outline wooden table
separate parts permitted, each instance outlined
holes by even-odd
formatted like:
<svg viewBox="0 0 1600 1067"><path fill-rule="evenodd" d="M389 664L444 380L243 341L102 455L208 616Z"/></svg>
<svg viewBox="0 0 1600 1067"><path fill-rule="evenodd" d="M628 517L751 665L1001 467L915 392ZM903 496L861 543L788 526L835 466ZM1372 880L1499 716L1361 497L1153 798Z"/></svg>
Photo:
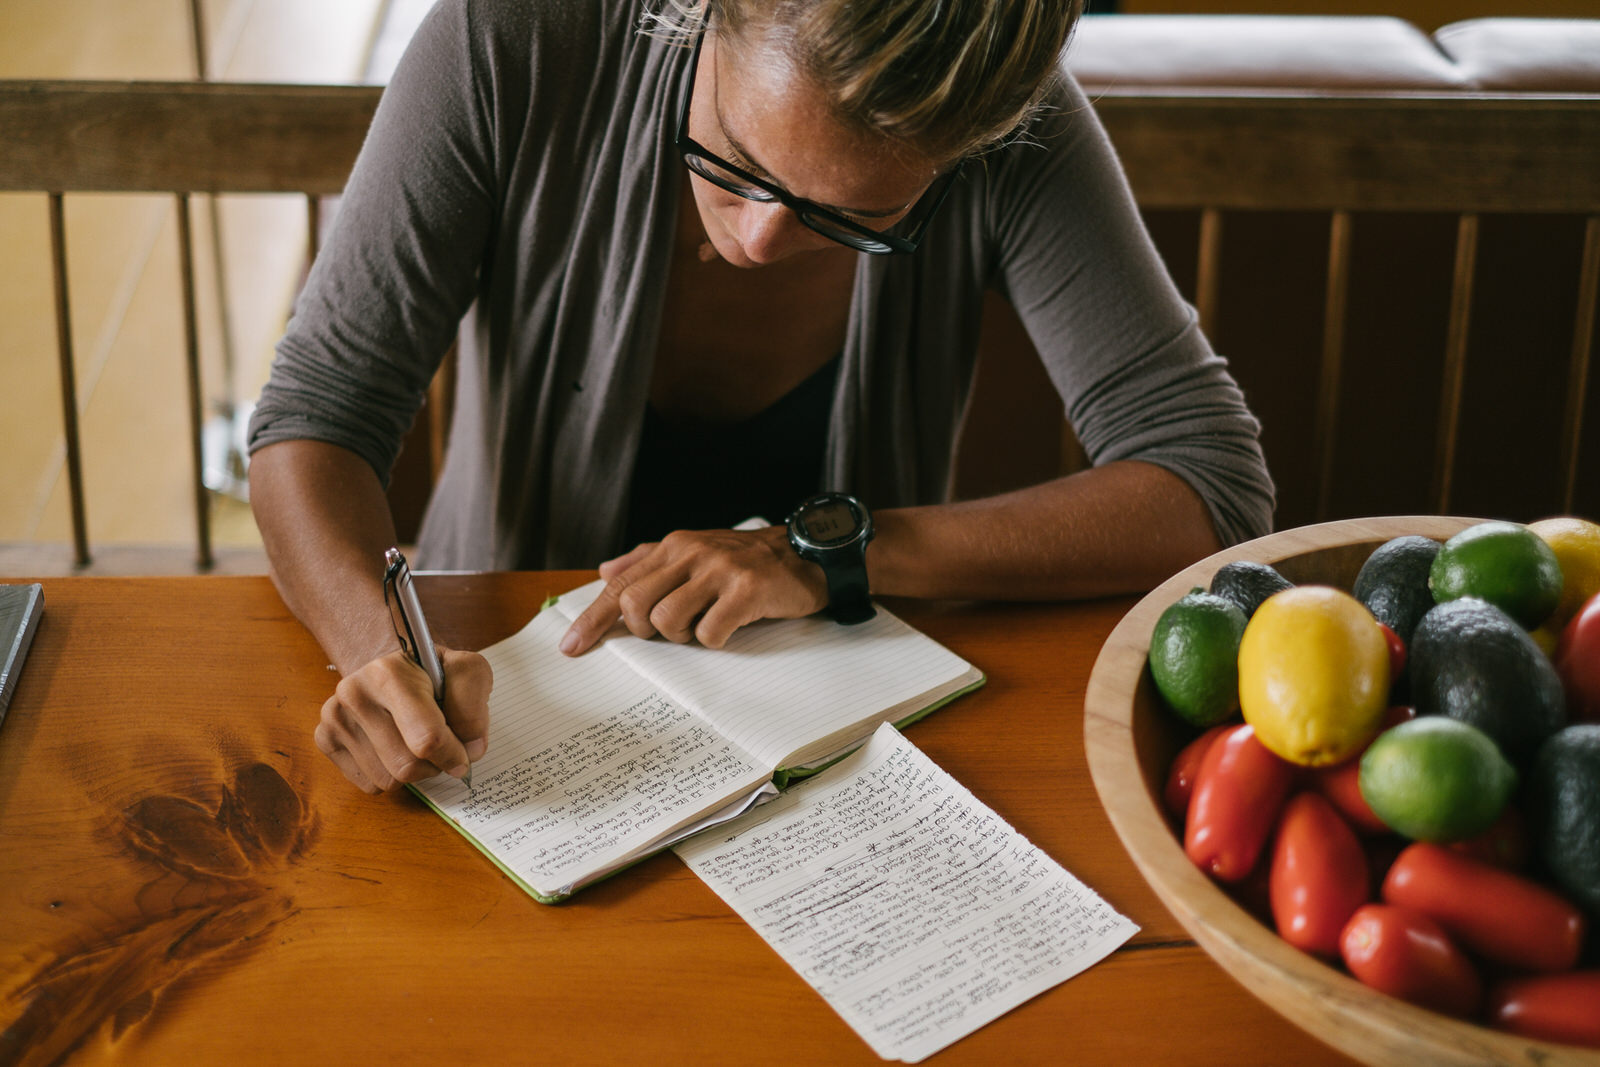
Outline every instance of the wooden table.
<svg viewBox="0 0 1600 1067"><path fill-rule="evenodd" d="M335 679L319 650L263 577L145 579L75 578L46 581L46 611L0 739L0 1063L157 1063L742 1063L800 1055L816 1063L881 1063L811 989L671 854L659 856L554 907L536 904L409 794L374 799L355 791L313 747L312 728ZM1143 928L1114 956L938 1054L938 1063L1213 1064L1349 1063L1258 1002L1198 949L1137 874L1101 809L1084 760L1083 688L1100 645L1132 600L1061 606L893 605L905 618L987 671L988 685L911 728L907 735L940 765ZM477 648L515 631L545 598L590 578L583 572L423 576L418 583L439 640Z"/></svg>

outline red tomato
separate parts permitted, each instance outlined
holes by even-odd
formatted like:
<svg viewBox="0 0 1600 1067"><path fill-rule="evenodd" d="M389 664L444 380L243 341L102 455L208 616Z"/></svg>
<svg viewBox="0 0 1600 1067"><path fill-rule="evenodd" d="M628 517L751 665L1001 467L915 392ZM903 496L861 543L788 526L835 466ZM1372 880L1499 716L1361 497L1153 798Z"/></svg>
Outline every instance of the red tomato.
<svg viewBox="0 0 1600 1067"><path fill-rule="evenodd" d="M1383 883L1382 896L1386 902L1419 910L1441 924L1462 946L1491 960L1532 971L1568 971L1577 964L1586 925L1582 912L1559 894L1522 876L1495 867L1440 845L1418 842L1407 847L1396 859Z"/></svg>
<svg viewBox="0 0 1600 1067"><path fill-rule="evenodd" d="M1476 836L1450 843L1449 848L1504 870L1515 871L1524 869L1528 864L1531 848L1525 820L1515 806L1508 805L1490 827Z"/></svg>
<svg viewBox="0 0 1600 1067"><path fill-rule="evenodd" d="M1569 713L1573 721L1600 722L1600 593L1585 602L1563 630L1555 657L1555 664L1566 694Z"/></svg>
<svg viewBox="0 0 1600 1067"><path fill-rule="evenodd" d="M1181 824L1185 820L1193 789L1195 777L1205 753L1217 738L1233 724L1221 724L1210 728L1198 736L1180 751L1171 764L1163 795L1164 803L1169 814Z"/></svg>
<svg viewBox="0 0 1600 1067"><path fill-rule="evenodd" d="M1395 631L1386 624L1378 622L1386 642L1389 661L1391 682L1399 681L1407 660L1407 650L1404 642Z"/></svg>
<svg viewBox="0 0 1600 1067"><path fill-rule="evenodd" d="M1487 1019L1491 1026L1537 1039L1600 1048L1600 971L1591 970L1552 975L1543 975L1505 980L1492 987L1488 998Z"/></svg>
<svg viewBox="0 0 1600 1067"><path fill-rule="evenodd" d="M1224 882L1235 882L1247 876L1255 865L1283 805L1295 774L1295 766L1277 757L1257 741L1249 724L1230 727L1213 742L1201 763L1190 802L1184 845L1188 857L1207 873Z"/></svg>
<svg viewBox="0 0 1600 1067"><path fill-rule="evenodd" d="M1313 787L1330 801L1344 818L1357 830L1364 833L1386 833L1390 828L1377 817L1360 793L1358 780L1360 759L1366 745L1361 751L1333 766L1313 769L1309 777ZM1379 733L1415 717L1415 707L1396 705L1386 711L1380 726Z"/></svg>
<svg viewBox="0 0 1600 1067"><path fill-rule="evenodd" d="M1462 1017L1474 1015L1482 996L1482 982L1471 962L1435 922L1416 910L1384 904L1366 904L1357 909L1341 935L1341 953L1347 967L1358 980L1381 992L1427 1008Z"/></svg>
<svg viewBox="0 0 1600 1067"><path fill-rule="evenodd" d="M1341 931L1355 910L1369 900L1369 877L1366 858L1358 837L1327 800L1313 792L1302 792L1290 798L1277 825L1270 875L1270 896L1274 923L1282 939L1306 952L1331 958L1339 956Z"/></svg>
<svg viewBox="0 0 1600 1067"><path fill-rule="evenodd" d="M1359 792L1359 754L1334 766L1318 769L1311 777L1311 786L1332 804L1353 828L1367 834L1379 834L1388 832L1389 828L1373 811Z"/></svg>

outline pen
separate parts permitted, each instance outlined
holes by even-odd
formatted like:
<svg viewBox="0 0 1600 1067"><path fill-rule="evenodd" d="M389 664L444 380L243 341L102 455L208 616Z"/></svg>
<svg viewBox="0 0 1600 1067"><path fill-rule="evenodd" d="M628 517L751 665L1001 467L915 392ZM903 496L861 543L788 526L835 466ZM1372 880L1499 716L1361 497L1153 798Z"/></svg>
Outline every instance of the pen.
<svg viewBox="0 0 1600 1067"><path fill-rule="evenodd" d="M421 666L431 683L435 701L443 710L445 693L444 673L413 582L411 573L404 557L397 547L390 547L385 554L385 592L386 602L392 587L411 646L406 650L413 660ZM470 790L472 774L470 758L467 771L462 780ZM408 643L402 638L403 645Z"/></svg>

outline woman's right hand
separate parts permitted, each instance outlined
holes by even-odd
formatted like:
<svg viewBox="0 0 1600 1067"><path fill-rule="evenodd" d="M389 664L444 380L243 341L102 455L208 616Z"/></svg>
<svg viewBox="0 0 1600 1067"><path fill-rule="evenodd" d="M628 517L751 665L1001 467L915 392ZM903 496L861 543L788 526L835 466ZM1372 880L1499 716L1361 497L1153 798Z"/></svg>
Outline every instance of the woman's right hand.
<svg viewBox="0 0 1600 1067"><path fill-rule="evenodd" d="M459 778L484 754L489 721L487 703L494 679L488 663L479 653L439 648L446 680L444 709L435 702L427 674L400 649L382 655L342 678L323 708L315 734L316 744L356 786L369 793L387 792L443 772Z"/></svg>
<svg viewBox="0 0 1600 1067"><path fill-rule="evenodd" d="M285 440L257 449L249 466L251 502L271 563L271 578L285 601L344 675L322 712L315 734L316 744L356 786L370 793L385 792L443 771L460 776L485 751L492 670L479 654L440 648L446 679L445 708L439 709L426 674L399 649L383 587L385 548L397 542L382 483L366 460L343 447L314 440Z"/></svg>

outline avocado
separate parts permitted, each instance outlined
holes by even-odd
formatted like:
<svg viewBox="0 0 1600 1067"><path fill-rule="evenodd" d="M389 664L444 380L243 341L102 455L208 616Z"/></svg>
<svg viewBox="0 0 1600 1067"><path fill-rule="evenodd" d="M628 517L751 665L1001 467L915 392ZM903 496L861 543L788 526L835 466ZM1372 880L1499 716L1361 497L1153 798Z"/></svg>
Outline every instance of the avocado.
<svg viewBox="0 0 1600 1067"><path fill-rule="evenodd" d="M1229 601L1241 610L1248 619L1265 600L1276 593L1292 587L1291 583L1269 565L1247 561L1237 561L1226 564L1216 572L1210 585L1210 593Z"/></svg>
<svg viewBox="0 0 1600 1067"><path fill-rule="evenodd" d="M1475 726L1490 736L1514 765L1524 769L1542 742L1566 723L1565 704L1560 681L1550 661L1515 620L1495 606L1473 597L1440 603L1426 613L1416 627L1409 651L1409 670L1412 696L1419 715L1444 714Z"/></svg>
<svg viewBox="0 0 1600 1067"><path fill-rule="evenodd" d="M1538 750L1529 774L1524 803L1537 854L1556 884L1596 921L1600 921L1600 723L1571 724L1548 738Z"/></svg>
<svg viewBox="0 0 1600 1067"><path fill-rule="evenodd" d="M1358 573L1351 593L1368 608L1379 621L1390 627L1409 647L1417 624L1435 603L1429 584L1429 576L1434 560L1442 546L1438 541L1418 535L1409 535L1390 540L1372 552Z"/></svg>

